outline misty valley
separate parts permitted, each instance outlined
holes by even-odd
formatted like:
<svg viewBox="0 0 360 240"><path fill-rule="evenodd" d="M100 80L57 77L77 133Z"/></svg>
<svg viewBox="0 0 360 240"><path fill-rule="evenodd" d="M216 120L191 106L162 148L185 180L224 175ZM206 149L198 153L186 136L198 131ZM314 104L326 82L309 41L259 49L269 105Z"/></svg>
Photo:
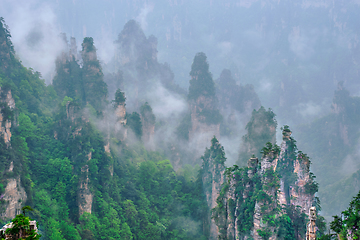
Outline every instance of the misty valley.
<svg viewBox="0 0 360 240"><path fill-rule="evenodd" d="M19 29L12 30L10 21L0 16L0 216L1 224L0 239L88 240L103 239L117 239L138 240L142 239L243 240L303 240L358 239L360 235L360 132L359 61L360 53L358 43L351 45L352 53L347 55L334 45L338 37L316 47L317 55L313 60L304 55L312 51L286 45L281 39L292 43L300 30L292 26L290 34L273 41L271 34L265 35L276 45L269 55L271 60L265 62L260 53L242 50L244 60L235 67L220 54L218 61L230 65L220 70L221 63L212 65L215 53L210 51L210 58L200 45L203 38L192 39L184 33L183 40L188 46L181 45L181 34L167 46L154 35L146 34L144 23L139 20L127 20L111 43L110 56L106 62L102 58L102 48L110 48L89 35L79 39L64 33L59 34L53 44L59 50L51 63L44 50L42 61L55 66L50 75L31 67L31 61L24 64L21 59L25 48L12 41ZM24 43L35 47L42 37L32 32ZM261 7L257 1L239 1L252 11ZM173 64L164 61L164 48L170 48L167 53L178 60L171 60ZM325 82L332 73L334 89L330 89ZM179 51L192 52L190 63ZM328 75L318 73L330 68L334 70ZM336 59L336 68L325 64L334 62L327 59ZM222 32L213 35L226 38L226 34ZM279 21L276 29L286 29ZM264 2L263 11L270 11ZM324 49L330 45L334 52ZM159 30L150 28L156 34ZM287 53L289 47L294 53Z"/></svg>

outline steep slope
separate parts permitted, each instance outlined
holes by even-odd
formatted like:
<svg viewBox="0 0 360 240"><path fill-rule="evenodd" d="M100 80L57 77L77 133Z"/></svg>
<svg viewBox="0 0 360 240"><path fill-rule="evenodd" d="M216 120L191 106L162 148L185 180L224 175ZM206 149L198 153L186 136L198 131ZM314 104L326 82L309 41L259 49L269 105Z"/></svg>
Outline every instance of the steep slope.
<svg viewBox="0 0 360 240"><path fill-rule="evenodd" d="M118 89L113 108L105 100L106 94L101 67L97 58L94 44L91 38L84 39L81 57L83 62L82 66L76 62L75 54L71 51L60 57L54 86L45 86L40 74L24 68L14 55L8 30L1 19L0 35L8 48L1 52L0 57L4 62L0 67L2 134L0 138L0 160L1 222L4 223L15 215L23 205L30 205L35 209L33 213L29 213L39 224L43 239L187 239L204 239L207 234L208 224L205 220L207 215L206 200L201 183L197 179L192 167L178 175L175 173L169 160L159 152L145 150L141 141L127 141L125 128L129 129L125 106L125 94ZM75 90L68 86L74 81L82 84L74 84ZM78 71L71 71L72 66ZM144 117L148 117L144 110ZM141 124L140 114L138 118Z"/></svg>
<svg viewBox="0 0 360 240"><path fill-rule="evenodd" d="M348 90L345 89L342 83L340 83L337 90L335 91L331 107L331 113L308 124L299 126L298 135L301 147L317 159L313 165L313 171L316 173L318 181L321 187L319 191L319 196L322 200L323 210L323 214L329 218L333 215L338 214L347 204L351 200L351 196L356 194L360 189L358 173L360 166L358 163L359 119L360 99L356 96L351 96Z"/></svg>
<svg viewBox="0 0 360 240"><path fill-rule="evenodd" d="M310 162L308 157L301 152L297 152L295 141L291 136L290 131L286 125L283 130L283 141L280 148L269 143L262 150L262 158L259 165L257 158L250 158L247 167L241 168L235 166L227 169L225 173L226 179L219 192L215 207L212 211L214 220L219 229L218 233L219 239L304 239L306 231L306 220L311 206L315 206L319 207L319 202L315 195L317 191L317 184L314 180L314 176L310 171ZM319 216L317 222L319 236L325 233L324 217ZM218 184L223 183L219 181Z"/></svg>
<svg viewBox="0 0 360 240"><path fill-rule="evenodd" d="M209 66L206 55L203 53L197 53L194 58L190 74L191 77L189 89L188 100L191 118L191 129L189 129L189 141L195 144L196 149L203 149L213 136L220 137L220 124L222 117L218 109L218 100L215 91L215 85L210 72L209 71Z"/></svg>

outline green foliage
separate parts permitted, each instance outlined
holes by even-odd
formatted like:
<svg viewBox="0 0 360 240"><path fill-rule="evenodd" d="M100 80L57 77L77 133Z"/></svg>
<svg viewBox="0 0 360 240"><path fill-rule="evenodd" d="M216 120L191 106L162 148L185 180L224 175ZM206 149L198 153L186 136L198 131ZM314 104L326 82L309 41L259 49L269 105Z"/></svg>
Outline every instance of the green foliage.
<svg viewBox="0 0 360 240"><path fill-rule="evenodd" d="M122 93L120 89L117 89L115 95L115 101L114 99L115 106L116 106L120 104L124 104L126 100L125 95L125 94L123 91Z"/></svg>
<svg viewBox="0 0 360 240"><path fill-rule="evenodd" d="M264 192L262 190L260 194L261 184L260 177L257 173L250 179L248 175L248 168L240 168L236 165L233 167L227 168L225 172L227 182L223 185L221 190L219 196L216 201L217 205L212 211L212 215L216 223L220 229L223 229L223 233L222 237L226 237L227 221L227 214L231 214L236 213L237 217L236 221L238 226L238 236L243 237L250 234L250 233L253 228L253 219L255 208L256 203ZM235 191L234 193L236 197L235 201L230 204L229 203L230 209L227 209L225 196L226 196L229 189L232 181L235 182ZM233 216L234 219L234 215L230 215Z"/></svg>
<svg viewBox="0 0 360 240"><path fill-rule="evenodd" d="M3 120L2 124L4 124L6 120L11 121L15 120L14 119L14 113L10 108L6 102L2 102L1 104L0 102L0 106L2 117L3 117L2 122Z"/></svg>
<svg viewBox="0 0 360 240"><path fill-rule="evenodd" d="M352 239L359 239L360 237L360 191L353 199L349 204L349 208L342 212L342 216L341 217L337 216L338 215L334 216L334 220L330 223L330 227L335 233L339 234L342 238L346 239L349 235Z"/></svg>
<svg viewBox="0 0 360 240"><path fill-rule="evenodd" d="M294 229L293 224L290 217L286 214L284 214L280 216L278 220L278 225L277 238L279 239L290 240L294 239Z"/></svg>
<svg viewBox="0 0 360 240"><path fill-rule="evenodd" d="M154 116L151 106L147 103L149 102L145 102L140 108L140 113L145 122L152 125L155 124L156 120L155 114Z"/></svg>
<svg viewBox="0 0 360 240"><path fill-rule="evenodd" d="M203 122L209 125L214 124L219 124L222 120L223 118L218 109L208 109L204 108L199 114L199 116L203 116L204 117L204 121Z"/></svg>
<svg viewBox="0 0 360 240"><path fill-rule="evenodd" d="M92 52L96 51L96 49L94 45L94 42L92 37L85 37L82 44L82 51L87 52Z"/></svg>
<svg viewBox="0 0 360 240"><path fill-rule="evenodd" d="M267 142L265 147L263 147L260 153L264 156L268 155L269 153L273 153L275 157L276 156L280 154L280 147L278 145L274 144L274 147L271 142Z"/></svg>
<svg viewBox="0 0 360 240"><path fill-rule="evenodd" d="M134 112L131 114L127 114L127 126L134 132L136 137L139 139L141 139L142 133L142 125L141 118L139 114L140 113Z"/></svg>
<svg viewBox="0 0 360 240"><path fill-rule="evenodd" d="M83 81L82 74L83 70L80 66L78 62L73 58L66 59L65 60L63 56L58 58L56 61L56 74L53 79L53 87L60 99L66 96L81 101L81 102L85 100L84 97Z"/></svg>
<svg viewBox="0 0 360 240"><path fill-rule="evenodd" d="M275 147L277 121L276 123L275 115L271 109L266 110L263 106L258 110L253 110L251 119L246 126L247 134L243 138L243 142L240 148L240 152L239 156L238 165L242 166L246 165L248 159L253 155L260 159L263 154L261 152L265 144L269 142ZM274 147L273 151L274 150L278 151L278 149Z"/></svg>
<svg viewBox="0 0 360 240"><path fill-rule="evenodd" d="M285 151L283 156L279 160L277 165L276 172L280 175L284 182L285 195L287 203L289 204L290 202L290 195L289 197L290 186L294 186L295 181L297 180L297 176L294 172L294 163L296 159L297 155L297 151L296 140L294 139L289 135L287 134L291 133L290 128L286 125L282 128L283 132L283 136L288 136L288 138L282 138L285 140L286 144L286 151Z"/></svg>
<svg viewBox="0 0 360 240"><path fill-rule="evenodd" d="M267 240L271 237L272 234L270 229L266 229L264 230L261 229L257 230L257 231L260 237L262 237L262 239Z"/></svg>
<svg viewBox="0 0 360 240"><path fill-rule="evenodd" d="M34 229L31 229L30 224L31 219L23 214L19 214L11 221L12 223L12 227L7 229L6 230L6 234L11 236L13 240L14 239L24 239L25 236L27 240L36 240L40 239L41 235L37 233ZM22 209L30 209L32 210L30 206L26 206Z"/></svg>
<svg viewBox="0 0 360 240"><path fill-rule="evenodd" d="M305 186L305 193L308 194L314 195L317 191L318 193L318 184L314 179L317 177L311 172L310 171L309 181L305 184L304 188Z"/></svg>
<svg viewBox="0 0 360 240"><path fill-rule="evenodd" d="M55 90L60 98L64 98L66 96L80 102L83 107L90 103L95 109L100 116L105 103L107 94L107 86L105 82L101 67L96 55L96 50L92 37L85 37L82 46L82 55L83 65L81 69L80 66L72 55L65 55L69 53L63 53L63 55L56 60L56 74L53 80L53 85Z"/></svg>
<svg viewBox="0 0 360 240"><path fill-rule="evenodd" d="M184 117L182 119L179 125L176 130L176 135L177 135L179 139L188 141L189 139L189 132L192 126L191 118L191 114L190 113L186 113Z"/></svg>
<svg viewBox="0 0 360 240"><path fill-rule="evenodd" d="M231 71L225 68L221 73L216 85L217 95L219 99L219 105L223 108L231 107L231 109L236 109L240 114L247 110L257 109L261 106L259 98L254 89L253 85L248 84L244 86L238 85L232 75Z"/></svg>
<svg viewBox="0 0 360 240"><path fill-rule="evenodd" d="M215 88L214 81L213 81L211 73L209 71L209 64L208 64L206 55L204 53L200 52L195 55L191 68L190 74L191 78L190 82L188 98L190 100L196 100L199 96L203 96L213 98L215 97Z"/></svg>
<svg viewBox="0 0 360 240"><path fill-rule="evenodd" d="M3 174L0 180L0 193L2 194L9 178L19 177L27 195L27 204L35 210L25 214L37 219L41 227L42 240L65 239L186 239L202 240L208 238L208 209L203 191L203 186L197 175L198 168L189 166L183 167L180 174L175 173L169 160L159 152L147 151L141 142L128 146L117 139L116 151L105 152L105 143L103 134L95 128L95 121L106 105L106 89L100 64L96 57L96 50L91 38L84 38L82 54L83 62L82 69L74 58L58 59L56 68L57 72L52 86L46 86L39 73L24 67L14 56L9 34L1 19L0 34L1 41L0 50L0 60L5 64L0 66L0 81L2 93L10 91L15 101L16 108L13 115L16 122L12 126L11 148L0 137L0 169ZM79 203L84 192L80 192L79 188L86 181L87 191L93 195L92 212L79 216ZM129 126L139 139L142 134L142 124L138 112L127 116ZM221 163L225 161L223 148L213 147L214 161ZM3 113L11 121L12 116L4 104ZM142 113L146 114L151 108L145 104ZM12 161L14 167L12 172L7 171ZM125 100L124 95L114 98L119 101ZM5 207L6 201L0 199L1 208ZM82 112L96 112L89 117ZM149 59L143 57L139 62L144 63ZM155 117L149 116L150 121L154 123ZM6 55L6 50L11 58L5 59ZM18 217L19 223L23 222L22 217Z"/></svg>

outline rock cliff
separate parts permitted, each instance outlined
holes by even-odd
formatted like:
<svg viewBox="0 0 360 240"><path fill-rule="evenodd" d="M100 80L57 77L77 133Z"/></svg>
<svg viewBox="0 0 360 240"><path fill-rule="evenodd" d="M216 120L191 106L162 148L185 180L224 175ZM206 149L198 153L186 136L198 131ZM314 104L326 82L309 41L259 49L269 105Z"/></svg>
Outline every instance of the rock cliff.
<svg viewBox="0 0 360 240"><path fill-rule="evenodd" d="M189 140L196 149L204 149L213 136L220 137L220 124L222 117L218 109L218 100L215 93L215 85L210 72L209 71L209 66L206 55L203 53L197 53L194 59L190 73L191 79L189 88L188 101L191 117L191 127L189 130Z"/></svg>
<svg viewBox="0 0 360 240"><path fill-rule="evenodd" d="M151 107L147 102L141 106L140 109L141 118L142 126L142 130L143 136L142 134L142 139L147 145L151 145L153 143L153 139L155 132L155 126L156 118L153 112Z"/></svg>
<svg viewBox="0 0 360 240"><path fill-rule="evenodd" d="M21 184L20 176L14 176L14 162L10 159L8 159L9 163L9 168L5 170L5 174L10 177L5 178L4 181L6 183L4 192L0 198L4 203L2 207L6 210L1 213L1 220L8 220L13 218L20 213L23 205L27 199L27 195L24 188ZM10 149L11 147L11 127L13 122L15 106L15 102L11 94L11 90L5 91L0 89L0 94L1 96L0 101L1 105L0 120L0 133L7 148Z"/></svg>
<svg viewBox="0 0 360 240"><path fill-rule="evenodd" d="M203 163L201 173L203 185L204 192L206 196L206 199L209 209L214 209L217 205L216 201L220 193L221 187L224 182L225 173L225 164L224 164L226 160L224 150L223 148L215 137L211 140L211 145L210 149L206 149L204 156L202 157ZM214 219L210 219L210 239L215 240L219 234L219 228L216 224Z"/></svg>
<svg viewBox="0 0 360 240"><path fill-rule="evenodd" d="M241 168L235 166L227 169L225 173L225 177L218 177L222 180L226 178L226 180L222 186L216 201L216 204L212 211L215 222L219 230L218 235L219 239L252 239L256 240L265 239L281 239L284 234L285 219L289 219L293 228L291 234L294 239L304 239L306 230L305 227L305 217L309 212L310 208L315 204L315 194L317 191L317 184L314 180L314 176L310 171L310 161L307 156L296 148L295 141L291 136L291 132L286 125L283 130L283 141L280 147L268 143L262 150L262 158L259 165L257 158L250 158L247 167Z"/></svg>
<svg viewBox="0 0 360 240"><path fill-rule="evenodd" d="M11 136L11 131L10 131L12 124L13 112L15 108L15 102L13 98L12 97L11 90L5 91L1 90L1 87L0 89L1 98L0 102L1 106L0 119L0 131L5 142L7 146L10 146Z"/></svg>

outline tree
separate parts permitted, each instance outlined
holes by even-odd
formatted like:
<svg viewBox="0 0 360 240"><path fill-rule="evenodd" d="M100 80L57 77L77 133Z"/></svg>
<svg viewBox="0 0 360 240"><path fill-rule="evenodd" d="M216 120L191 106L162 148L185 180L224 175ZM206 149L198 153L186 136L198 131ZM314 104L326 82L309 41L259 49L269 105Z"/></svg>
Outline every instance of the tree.
<svg viewBox="0 0 360 240"><path fill-rule="evenodd" d="M335 216L334 217L333 215L334 219L330 224L330 228L336 233L337 233L340 238L348 239L348 237L351 237L351 239L359 239L360 237L360 190L356 197L355 196L351 202L350 201L349 207L348 209L342 212L343 217Z"/></svg>
<svg viewBox="0 0 360 240"><path fill-rule="evenodd" d="M5 233L1 231L1 239L9 239L14 240L19 239L36 240L40 239L41 235L37 233L37 226L35 226L33 221L28 217L25 216L25 212L26 210L31 211L33 210L30 206L26 206L22 208L23 214L20 214L15 217L8 226L10 226L6 229ZM34 223L37 225L36 222Z"/></svg>
<svg viewBox="0 0 360 240"><path fill-rule="evenodd" d="M209 64L208 64L206 55L202 52L200 52L195 55L191 68L190 74L191 78L190 82L188 99L191 100L196 100L198 97L202 95L206 97L211 97L211 98L215 97L215 86L214 82L212 78L212 74L209 71Z"/></svg>
<svg viewBox="0 0 360 240"><path fill-rule="evenodd" d="M239 166L245 166L248 160L253 154L260 159L262 155L261 151L266 143L270 142L271 144L275 144L276 140L276 132L277 122L275 118L275 115L271 109L266 110L263 106L258 110L253 110L251 119L246 126L247 134L243 136L243 141L240 147L240 153L238 162Z"/></svg>

